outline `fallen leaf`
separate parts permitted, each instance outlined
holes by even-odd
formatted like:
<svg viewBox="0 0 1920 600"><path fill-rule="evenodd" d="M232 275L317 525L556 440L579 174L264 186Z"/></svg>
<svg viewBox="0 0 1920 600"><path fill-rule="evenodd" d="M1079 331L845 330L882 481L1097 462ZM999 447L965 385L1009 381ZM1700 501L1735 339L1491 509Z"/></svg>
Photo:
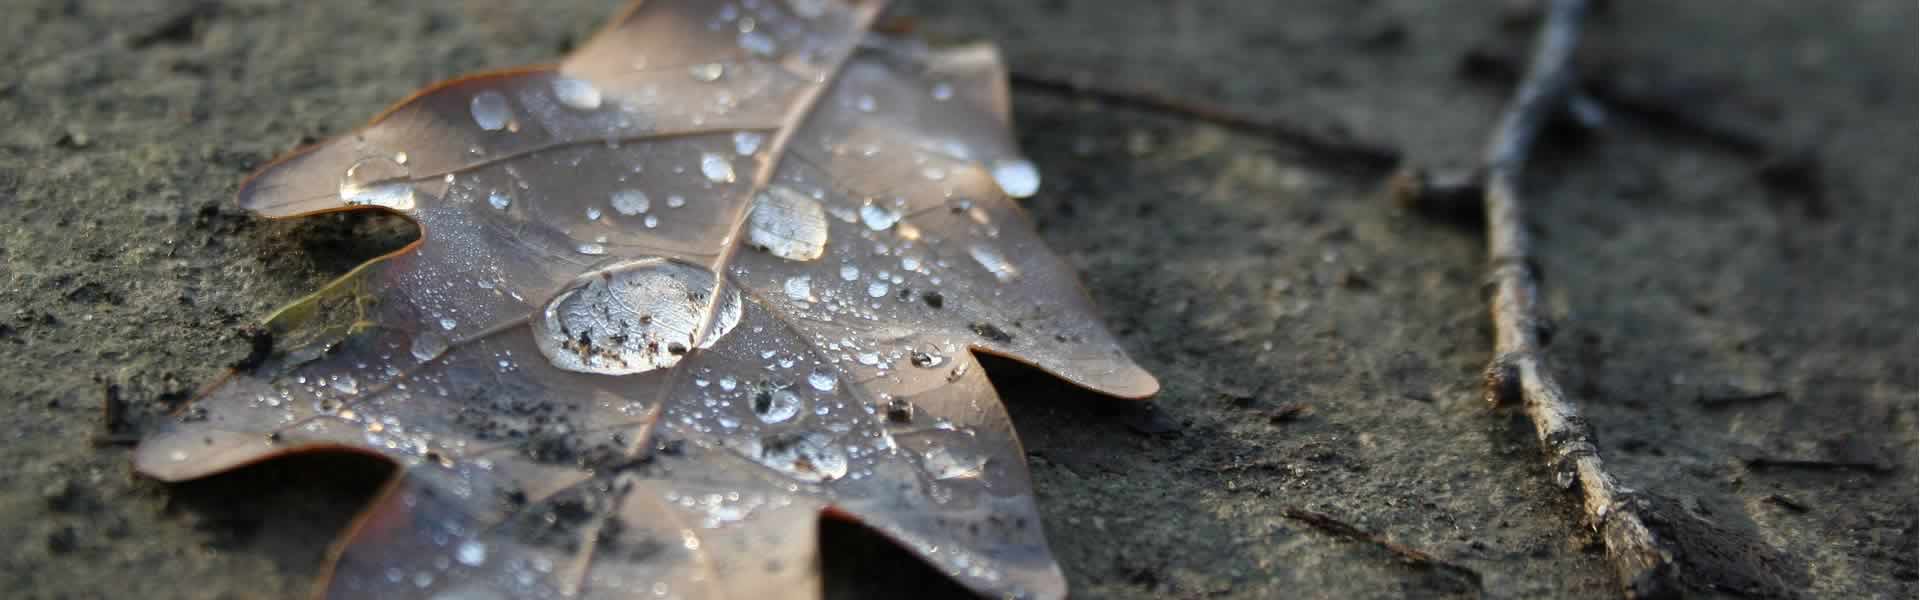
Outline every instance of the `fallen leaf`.
<svg viewBox="0 0 1920 600"><path fill-rule="evenodd" d="M705 597L810 597L819 595L818 518L851 518L888 536L976 591L997 596L1062 597L1065 584L1042 535L1019 442L973 352L1009 356L1101 393L1143 399L1158 388L1100 325L1065 264L1046 250L1012 197L1035 193L1039 176L1013 145L1005 71L991 46L932 49L866 32L880 3L809 0L733 4L691 0L640 1L561 64L466 77L424 89L359 130L269 164L242 187L242 206L273 219L344 210L392 210L419 224L419 242L363 266L268 319L273 350L228 375L137 450L138 471L165 481L193 479L295 452L350 451L385 457L403 468L337 547L325 595L344 598Z"/></svg>

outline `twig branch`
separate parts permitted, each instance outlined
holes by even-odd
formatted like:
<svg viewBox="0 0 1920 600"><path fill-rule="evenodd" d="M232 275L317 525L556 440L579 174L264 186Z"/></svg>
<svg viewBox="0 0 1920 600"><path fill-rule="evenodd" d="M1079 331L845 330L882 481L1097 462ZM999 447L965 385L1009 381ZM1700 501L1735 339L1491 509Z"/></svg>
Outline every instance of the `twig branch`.
<svg viewBox="0 0 1920 600"><path fill-rule="evenodd" d="M1307 525L1330 535L1371 544L1393 553L1408 564L1418 567L1452 573L1466 579L1477 588L1483 585L1481 574L1472 569L1440 559L1427 552L1395 542L1380 535L1345 522L1327 514L1294 507L1285 507L1281 513L1287 518Z"/></svg>
<svg viewBox="0 0 1920 600"><path fill-rule="evenodd" d="M1539 276L1518 183L1531 149L1551 115L1568 108L1576 80L1572 60L1586 8L1585 0L1553 0L1543 22L1530 64L1498 122L1487 148L1477 187L1484 208L1489 260L1490 313L1495 331L1495 355L1485 372L1486 397L1496 404L1523 404L1561 486L1580 488L1587 524L1602 533L1610 560L1627 598L1664 596L1676 593L1677 567L1672 552L1663 548L1643 518L1644 504L1633 500L1604 468L1587 424L1546 365L1543 347L1550 341L1551 328L1540 306ZM1407 184L1404 178L1396 183L1397 192L1417 194L1425 190ZM1423 177L1413 181L1434 189L1433 181Z"/></svg>
<svg viewBox="0 0 1920 600"><path fill-rule="evenodd" d="M1180 98L1147 90L1106 87L1084 81L1060 78L1025 72L1012 72L1009 77L1013 84L1027 90L1057 95L1089 98L1107 104L1175 115L1269 138L1300 149L1305 157L1344 169L1357 168L1378 173L1391 169L1400 162L1400 153L1394 149L1359 141L1333 138L1296 124L1244 114L1225 107L1187 98Z"/></svg>

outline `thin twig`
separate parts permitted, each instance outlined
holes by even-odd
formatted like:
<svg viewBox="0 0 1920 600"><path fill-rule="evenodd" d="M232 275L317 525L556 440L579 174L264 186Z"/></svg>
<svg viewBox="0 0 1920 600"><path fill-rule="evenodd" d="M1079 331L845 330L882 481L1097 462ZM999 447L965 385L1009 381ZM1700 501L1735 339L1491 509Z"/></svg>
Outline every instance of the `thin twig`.
<svg viewBox="0 0 1920 600"><path fill-rule="evenodd" d="M1399 163L1401 154L1392 148L1360 141L1333 138L1302 126L1271 118L1256 117L1202 101L1168 95L1148 90L1108 87L1074 79L1066 79L1026 72L1012 72L1009 77L1012 83L1027 90L1065 96L1082 97L1113 105L1176 115L1270 138L1302 150L1303 156L1345 169L1385 172Z"/></svg>
<svg viewBox="0 0 1920 600"><path fill-rule="evenodd" d="M1585 0L1553 0L1543 21L1530 66L1499 120L1484 157L1483 195L1489 256L1490 312L1495 330L1495 354L1486 371L1486 397L1497 404L1523 403L1558 479L1566 486L1578 485L1584 497L1583 507L1588 525L1600 531L1624 594L1630 599L1675 594L1676 564L1671 552L1662 547L1640 514L1643 510L1604 468L1586 422L1545 364L1544 347L1551 332L1540 306L1539 278L1530 235L1526 226L1518 181L1535 140L1551 115L1565 107L1575 81L1572 60L1586 7Z"/></svg>
<svg viewBox="0 0 1920 600"><path fill-rule="evenodd" d="M1442 560L1427 552L1395 542L1380 535L1345 522L1327 514L1294 507L1284 507L1282 513L1286 518L1302 523L1329 535L1366 543L1382 548L1396 555L1409 564L1419 567L1449 572L1459 575L1478 587L1482 586L1482 579L1479 573L1470 568Z"/></svg>

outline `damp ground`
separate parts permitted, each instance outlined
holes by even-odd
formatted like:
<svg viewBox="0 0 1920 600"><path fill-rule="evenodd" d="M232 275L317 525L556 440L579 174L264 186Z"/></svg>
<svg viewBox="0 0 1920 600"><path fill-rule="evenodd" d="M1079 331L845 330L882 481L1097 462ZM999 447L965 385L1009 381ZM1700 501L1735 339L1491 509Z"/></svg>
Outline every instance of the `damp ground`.
<svg viewBox="0 0 1920 600"><path fill-rule="evenodd" d="M991 365L1028 449L1045 524L1077 598L1612 597L1600 541L1580 525L1574 497L1544 464L1524 417L1480 402L1477 377L1491 344L1479 290L1483 255L1476 230L1397 211L1380 192L1386 168L1230 127L1057 94L1032 84L1014 88L1020 139L1046 180L1028 208L1047 241L1077 269L1115 332L1166 387L1150 407L1094 397L1012 365ZM1626 485L1658 496L1657 513L1690 547L1683 566L1696 590L1778 597L1912 597L1916 590L1916 201L1914 5L1894 0L1837 3L1618 0L1591 24L1586 54L1612 91L1678 108L1676 116L1617 113L1602 130L1555 137L1527 178L1555 330L1552 358L1598 433L1605 458ZM301 457L173 487L131 476L128 445L101 432L108 390L139 411L177 401L251 350L238 329L407 237L392 220L334 217L266 224L231 203L239 178L286 149L345 131L421 85L474 70L552 60L595 29L613 2L120 2L8 1L0 25L0 301L0 536L0 587L19 598L263 598L297 596L313 586L326 546L385 477L382 464L349 457ZM938 39L996 39L1023 76L1175 96L1288 123L1317 137L1392 149L1404 164L1470 167L1506 92L1497 72L1533 27L1517 2L999 0L907 3L917 29ZM924 568L852 527L829 524L826 571L836 597L958 594ZM1458 567L1427 567L1306 518L1317 513ZM1772 149L1750 154L1701 135L1700 126L1757 133Z"/></svg>

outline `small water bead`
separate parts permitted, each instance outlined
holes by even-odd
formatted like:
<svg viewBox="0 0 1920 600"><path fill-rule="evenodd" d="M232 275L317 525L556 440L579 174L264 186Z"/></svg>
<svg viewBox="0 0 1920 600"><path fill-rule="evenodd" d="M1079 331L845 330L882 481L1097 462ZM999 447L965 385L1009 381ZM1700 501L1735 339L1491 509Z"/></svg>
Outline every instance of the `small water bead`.
<svg viewBox="0 0 1920 600"><path fill-rule="evenodd" d="M576 252L583 255L604 255L607 251L603 244L589 242L578 244L575 249Z"/></svg>
<svg viewBox="0 0 1920 600"><path fill-rule="evenodd" d="M783 286L786 296L795 301L806 302L812 300L811 285L811 276L801 275L787 278Z"/></svg>
<svg viewBox="0 0 1920 600"><path fill-rule="evenodd" d="M587 207L586 212L586 218L590 221L595 221L600 219L603 213L598 207Z"/></svg>
<svg viewBox="0 0 1920 600"><path fill-rule="evenodd" d="M751 459L796 479L811 482L832 481L845 476L848 469L847 455L827 435L815 433L798 435L775 435L749 441L738 450Z"/></svg>
<svg viewBox="0 0 1920 600"><path fill-rule="evenodd" d="M994 180L1005 193L1015 198L1027 198L1036 193L1040 184L1040 175L1032 163L1025 160L1002 160L994 162L991 169Z"/></svg>
<svg viewBox="0 0 1920 600"><path fill-rule="evenodd" d="M826 392L832 392L835 388L837 384L837 377L833 371L823 366L814 368L808 375L808 382L810 386L819 391Z"/></svg>
<svg viewBox="0 0 1920 600"><path fill-rule="evenodd" d="M415 191L410 178L410 172L402 163L390 158L376 157L362 160L349 167L343 175L338 188L338 195L342 202L349 205L373 205L399 210L411 210L415 204Z"/></svg>
<svg viewBox="0 0 1920 600"><path fill-rule="evenodd" d="M614 192L611 197L611 206L620 214L628 216L638 215L647 212L651 206L650 200L646 194L638 190L627 189Z"/></svg>
<svg viewBox="0 0 1920 600"><path fill-rule="evenodd" d="M900 263L900 268L905 271L912 272L918 272L921 266L919 259L912 256L902 256Z"/></svg>
<svg viewBox="0 0 1920 600"><path fill-rule="evenodd" d="M717 381L722 390L731 391L737 388L738 383L737 379L731 376L723 376Z"/></svg>
<svg viewBox="0 0 1920 600"><path fill-rule="evenodd" d="M876 203L869 202L862 206L859 213L861 221L870 229L876 231L882 231L892 227L898 222L901 216L899 212Z"/></svg>
<svg viewBox="0 0 1920 600"><path fill-rule="evenodd" d="M1003 282L1011 281L1019 276L1019 269L1010 262L995 247L984 244L974 244L968 248L969 255L983 268L993 275L997 279Z"/></svg>
<svg viewBox="0 0 1920 600"><path fill-rule="evenodd" d="M849 281L854 281L858 279L860 275L860 269L856 266L850 264L844 265L840 268L840 276L842 280Z"/></svg>
<svg viewBox="0 0 1920 600"><path fill-rule="evenodd" d="M476 124L484 130L491 131L497 131L506 128L513 116L506 97L498 91L488 90L475 94L470 103L470 112Z"/></svg>
<svg viewBox="0 0 1920 600"><path fill-rule="evenodd" d="M394 157L395 162L400 165L405 165L409 160L409 155L405 152L397 152Z"/></svg>
<svg viewBox="0 0 1920 600"><path fill-rule="evenodd" d="M870 297L875 298L881 298L886 296L889 290L889 285L885 282L876 281L869 284L867 292Z"/></svg>
<svg viewBox="0 0 1920 600"><path fill-rule="evenodd" d="M440 327L444 330L451 330L457 327L458 323L455 319L449 318L443 318L438 321Z"/></svg>
<svg viewBox="0 0 1920 600"><path fill-rule="evenodd" d="M487 556L487 546L481 542L469 540L461 543L456 550L456 560L465 566L479 566L485 563Z"/></svg>
<svg viewBox="0 0 1920 600"><path fill-rule="evenodd" d="M689 74L694 80L702 82L715 82L724 75L725 67L722 63L704 63L689 67Z"/></svg>
<svg viewBox="0 0 1920 600"><path fill-rule="evenodd" d="M656 228L660 222L656 215L646 215L643 220L643 224L647 229Z"/></svg>
<svg viewBox="0 0 1920 600"><path fill-rule="evenodd" d="M732 138L736 155L745 156L754 154L763 142L765 137L762 133L750 131L741 131L734 134Z"/></svg>
<svg viewBox="0 0 1920 600"><path fill-rule="evenodd" d="M596 110L602 105L602 95L599 89L587 81L569 77L558 77L552 82L553 92L563 105L580 110Z"/></svg>
<svg viewBox="0 0 1920 600"><path fill-rule="evenodd" d="M721 154L708 152L702 154L700 166L701 173L710 181L717 183L732 183L735 179L735 174L731 161Z"/></svg>
<svg viewBox="0 0 1920 600"><path fill-rule="evenodd" d="M669 208L679 208L685 206L686 200L683 196L677 195L670 195L667 199L666 203Z"/></svg>
<svg viewBox="0 0 1920 600"><path fill-rule="evenodd" d="M938 101L944 101L950 99L953 95L954 90L952 84L942 81L934 83L931 89L931 94L932 98Z"/></svg>
<svg viewBox="0 0 1920 600"><path fill-rule="evenodd" d="M817 201L787 186L776 185L755 196L754 203L748 216L748 241L752 246L763 249L775 256L789 260L804 261L814 260L823 255L828 236L828 228L824 211Z"/></svg>
<svg viewBox="0 0 1920 600"><path fill-rule="evenodd" d="M511 205L511 197L496 191L489 193L488 202L493 208L500 210L505 210Z"/></svg>
<svg viewBox="0 0 1920 600"><path fill-rule="evenodd" d="M349 395L357 394L358 391L357 380L350 375L344 375L332 381L331 386L334 390L342 394Z"/></svg>

